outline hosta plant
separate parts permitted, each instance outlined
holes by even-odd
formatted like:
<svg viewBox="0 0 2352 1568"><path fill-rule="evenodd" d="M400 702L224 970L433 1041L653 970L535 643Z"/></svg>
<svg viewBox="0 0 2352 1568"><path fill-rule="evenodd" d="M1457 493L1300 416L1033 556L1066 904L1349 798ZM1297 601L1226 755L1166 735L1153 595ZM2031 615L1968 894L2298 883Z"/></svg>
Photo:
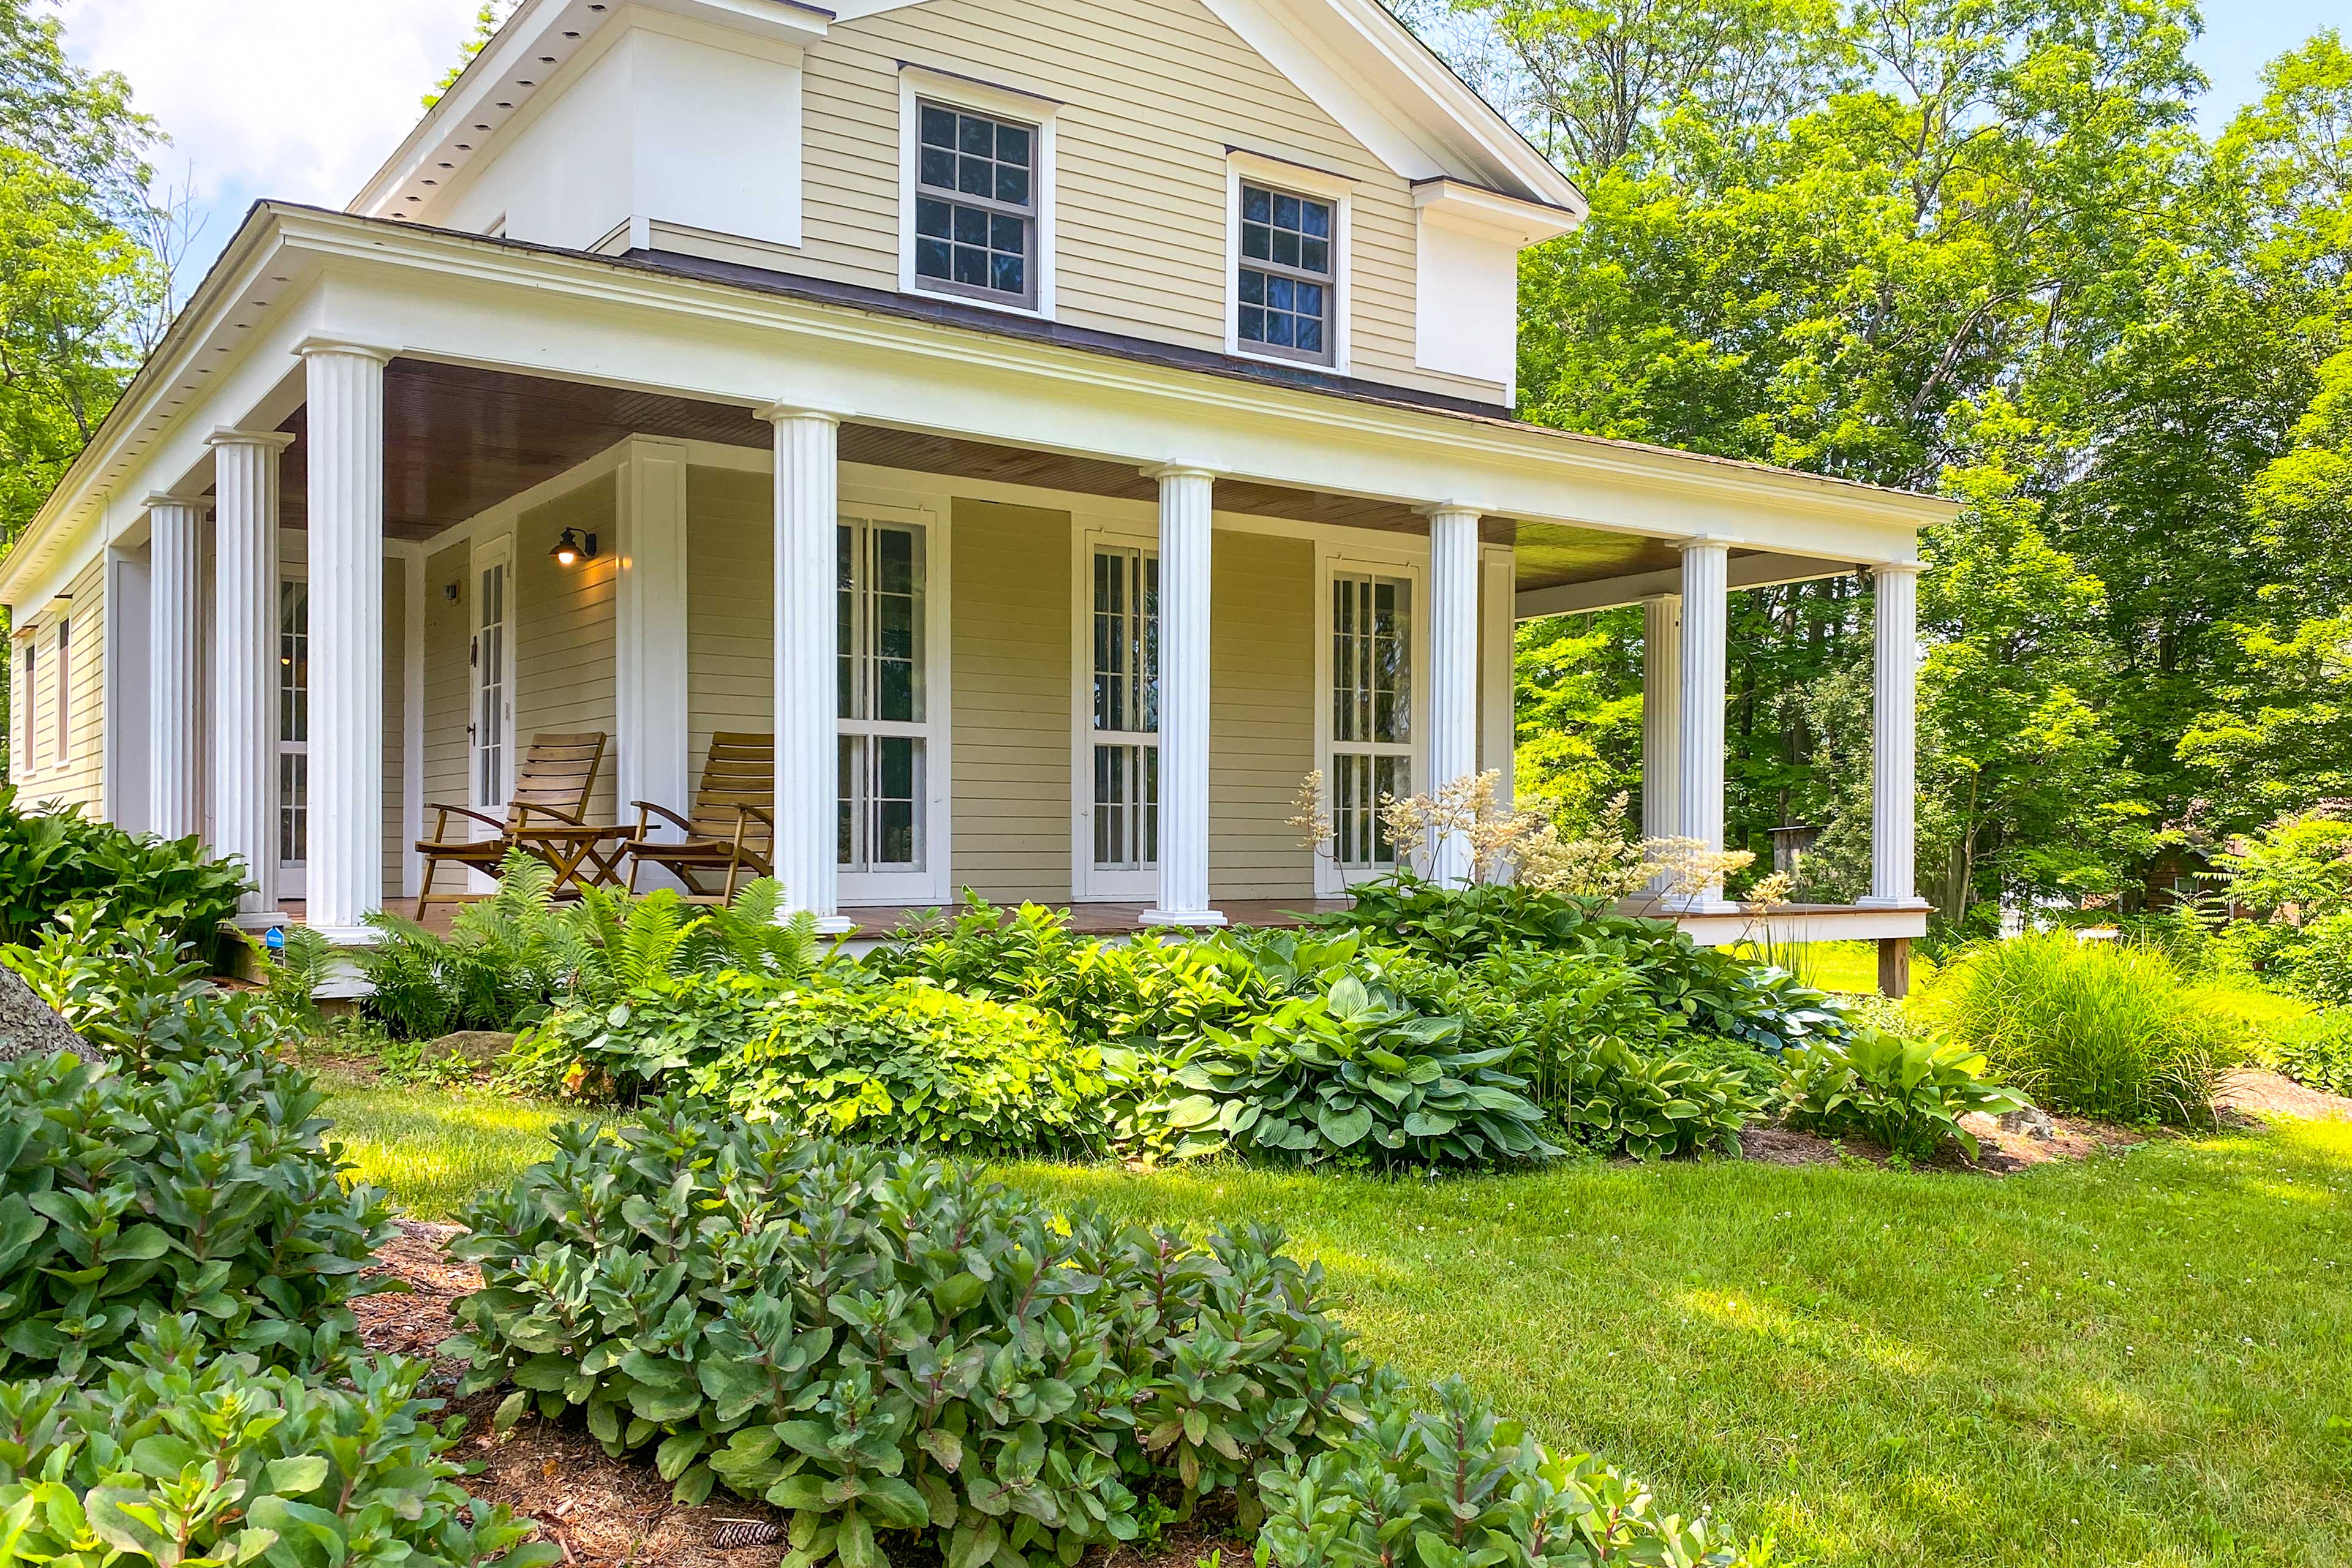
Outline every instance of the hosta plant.
<svg viewBox="0 0 2352 1568"><path fill-rule="evenodd" d="M1570 1064L1567 1121L1577 1140L1601 1152L1620 1152L1643 1161L1696 1153L1740 1154L1739 1131L1759 1117L1765 1101L1744 1073L1735 1067L1709 1066L1674 1056L1647 1054L1607 1039Z"/></svg>
<svg viewBox="0 0 2352 1568"><path fill-rule="evenodd" d="M1457 1379L1440 1383L1425 1408L1398 1381L1382 1377L1366 1420L1341 1446L1265 1478L1269 1514L1259 1536L1260 1568L1598 1568L1603 1564L1645 1565L1649 1568L1732 1568L1742 1557L1704 1522L1661 1513L1647 1489L1587 1456L1555 1455L1529 1438L1517 1422L1499 1419Z"/></svg>
<svg viewBox="0 0 2352 1568"><path fill-rule="evenodd" d="M114 923L98 904L77 904L64 909L34 945L0 947L0 961L23 977L33 993L71 1024L83 1039L129 1073L147 1073L167 1063L194 1063L218 1053L235 1054L272 1046L289 1033L289 1016L272 998L252 993L222 991L208 981L209 965L193 956L193 949L150 916Z"/></svg>
<svg viewBox="0 0 2352 1568"><path fill-rule="evenodd" d="M1242 1149L1314 1163L1364 1157L1380 1163L1467 1164L1559 1153L1542 1136L1543 1111L1526 1095L1527 1080L1504 1070L1511 1047L1464 1049L1462 1018L1422 1015L1390 989L1347 973L1327 989L1288 998L1238 1029L1209 1028L1207 1047L1177 1077L1200 1097L1175 1109L1177 1119L1214 1123Z"/></svg>
<svg viewBox="0 0 2352 1568"><path fill-rule="evenodd" d="M794 1568L837 1559L847 1568L886 1568L878 1533L918 1531L952 1568L1073 1565L1088 1547L1134 1538L1160 1493L1184 1500L1250 1485L1260 1466L1336 1441L1360 1410L1361 1366L1324 1310L1321 1273L1280 1255L1278 1234L1255 1228L1195 1246L1170 1234L1118 1228L1085 1211L1066 1216L934 1160L802 1138L777 1125L711 1121L684 1097L664 1100L610 1131L560 1129L553 1157L470 1205L456 1254L482 1267L485 1288L458 1305L459 1333L443 1348L469 1364L468 1392L512 1384L499 1419L580 1409L590 1431L614 1453L647 1449L682 1499L698 1501L719 1484L791 1511Z"/></svg>
<svg viewBox="0 0 2352 1568"><path fill-rule="evenodd" d="M323 1142L322 1096L306 1076L256 1056L167 1066L142 1080L63 1054L0 1064L0 1377L79 1376L94 1360L120 1353L160 1319L193 1312L206 1342L220 1351L250 1352L270 1365L319 1366L338 1361L355 1332L348 1300L372 1289L358 1275L393 1232L383 1194L343 1185L339 1149Z"/></svg>
<svg viewBox="0 0 2352 1568"><path fill-rule="evenodd" d="M1869 1029L1845 1042L1825 1042L1791 1051L1784 1058L1787 1075L1778 1093L1788 1121L1799 1128L1829 1135L1861 1133L1904 1160L1921 1161L1931 1157L1947 1140L1959 1145L1972 1161L1979 1152L1978 1141L1958 1121L1971 1111L1997 1115L2027 1105L2019 1094L1986 1081L1986 1057L1958 1045Z"/></svg>
<svg viewBox="0 0 2352 1568"><path fill-rule="evenodd" d="M461 1467L446 1457L463 1424L432 1421L437 1404L415 1397L424 1363L361 1361L350 1367L348 1387L310 1386L291 1372L262 1372L250 1357L211 1353L191 1318L162 1321L133 1360L109 1367L103 1389L62 1381L0 1383L0 1563L76 1568L217 1568L255 1563L272 1568L339 1568L357 1563L421 1568L541 1568L562 1556L553 1544L524 1544L530 1527L478 1502L460 1486Z"/></svg>

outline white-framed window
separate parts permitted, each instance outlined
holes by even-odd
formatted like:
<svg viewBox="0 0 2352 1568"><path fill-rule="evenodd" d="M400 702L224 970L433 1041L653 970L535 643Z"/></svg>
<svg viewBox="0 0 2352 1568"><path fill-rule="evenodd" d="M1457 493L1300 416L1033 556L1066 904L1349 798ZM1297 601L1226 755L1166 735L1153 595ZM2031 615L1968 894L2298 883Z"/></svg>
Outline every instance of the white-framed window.
<svg viewBox="0 0 2352 1568"><path fill-rule="evenodd" d="M71 724L71 618L69 614L59 619L56 633L57 688L54 717L55 731L56 766L64 767L72 763Z"/></svg>
<svg viewBox="0 0 2352 1568"><path fill-rule="evenodd" d="M470 650L469 786L473 809L493 815L504 810L511 789L516 683L516 627L518 624L512 536L504 535L474 542L470 571L474 598Z"/></svg>
<svg viewBox="0 0 2352 1568"><path fill-rule="evenodd" d="M1074 553L1074 700L1073 832L1074 897L1082 900L1129 900L1153 896L1159 886L1159 555L1147 539L1080 526Z"/></svg>
<svg viewBox="0 0 2352 1568"><path fill-rule="evenodd" d="M1235 150L1228 157L1226 347L1232 354L1346 371L1349 364L1348 279L1352 185L1345 177Z"/></svg>
<svg viewBox="0 0 2352 1568"><path fill-rule="evenodd" d="M27 775L39 768L38 689L38 653L37 637L29 635L24 641L22 661L22 682L19 700L23 713L22 730L24 751L22 772Z"/></svg>
<svg viewBox="0 0 2352 1568"><path fill-rule="evenodd" d="M1318 864L1318 893L1337 893L1351 882L1391 871L1398 858L1380 816L1383 802L1411 795L1422 787L1423 733L1420 677L1426 661L1423 563L1415 558L1357 560L1333 552L1325 554L1318 578L1318 742L1331 816L1331 852Z"/></svg>
<svg viewBox="0 0 2352 1568"><path fill-rule="evenodd" d="M943 658L945 587L939 531L926 511L845 501L837 527L837 856L842 900L847 903L914 901L937 897L946 862Z"/></svg>
<svg viewBox="0 0 2352 1568"><path fill-rule="evenodd" d="M900 286L903 291L942 295L995 309L1050 318L1054 309L1054 174L1055 103L1029 94L910 66L901 68Z"/></svg>
<svg viewBox="0 0 2352 1568"><path fill-rule="evenodd" d="M304 891L308 854L308 785L310 599L307 568L281 569L278 610L278 844L280 895L299 898Z"/></svg>

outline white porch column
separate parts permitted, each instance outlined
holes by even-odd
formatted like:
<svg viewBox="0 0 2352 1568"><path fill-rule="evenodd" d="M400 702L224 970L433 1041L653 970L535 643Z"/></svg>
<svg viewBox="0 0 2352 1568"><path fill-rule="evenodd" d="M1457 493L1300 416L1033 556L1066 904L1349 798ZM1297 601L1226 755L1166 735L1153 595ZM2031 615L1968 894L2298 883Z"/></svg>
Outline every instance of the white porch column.
<svg viewBox="0 0 2352 1568"><path fill-rule="evenodd" d="M1925 908L1916 893L1916 824L1915 784L1918 647L1916 623L1917 563L1897 563L1875 566L1874 811L1872 889L1861 904L1879 908Z"/></svg>
<svg viewBox="0 0 2352 1568"><path fill-rule="evenodd" d="M776 816L773 863L788 910L811 911L824 931L841 932L851 927L837 912L838 723L836 671L837 638L838 416L822 411L777 405L761 412L775 428L774 524Z"/></svg>
<svg viewBox="0 0 2352 1568"><path fill-rule="evenodd" d="M1430 677L1426 709L1429 730L1429 790L1433 794L1477 773L1479 510L1451 504L1431 509L1430 636ZM1433 847L1433 879L1448 886L1465 886L1472 874L1470 846L1463 835L1444 834Z"/></svg>
<svg viewBox="0 0 2352 1568"><path fill-rule="evenodd" d="M336 942L352 942L364 939L363 919L383 904L384 579L383 374L390 352L341 342L310 340L298 347L306 365L310 684L306 922Z"/></svg>
<svg viewBox="0 0 2352 1568"><path fill-rule="evenodd" d="M1680 595L1664 594L1644 599L1642 836L1659 840L1678 837L1682 828L1679 807L1682 685L1681 671L1682 603Z"/></svg>
<svg viewBox="0 0 2352 1568"><path fill-rule="evenodd" d="M163 837L175 839L202 833L202 750L199 730L200 635L203 501L159 494L147 498L151 526L150 567L149 826Z"/></svg>
<svg viewBox="0 0 2352 1568"><path fill-rule="evenodd" d="M1700 854L1714 854L1723 849L1725 826L1725 721L1727 622L1727 543L1704 538L1682 545L1681 700L1678 769L1679 837L1696 841ZM1681 907L1692 912L1731 910L1718 879L1681 898Z"/></svg>
<svg viewBox="0 0 2352 1568"><path fill-rule="evenodd" d="M1150 471L1160 483L1160 577L1159 806L1160 890L1156 906L1140 917L1144 924L1185 927L1223 927L1226 918L1212 907L1209 897L1212 588L1213 476L1202 468L1173 466Z"/></svg>
<svg viewBox="0 0 2352 1568"><path fill-rule="evenodd" d="M284 922L278 907L277 794L275 770L278 725L278 599L279 458L294 437L274 432L218 431L209 439L215 455L215 589L211 711L213 810L215 852L242 856L256 889L242 900L236 923L256 930Z"/></svg>

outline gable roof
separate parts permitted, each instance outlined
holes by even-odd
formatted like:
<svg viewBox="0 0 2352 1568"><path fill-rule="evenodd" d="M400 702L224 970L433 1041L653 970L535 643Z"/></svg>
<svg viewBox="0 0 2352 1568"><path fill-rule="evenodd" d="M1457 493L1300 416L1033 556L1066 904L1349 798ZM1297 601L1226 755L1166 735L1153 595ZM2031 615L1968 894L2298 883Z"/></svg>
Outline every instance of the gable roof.
<svg viewBox="0 0 2352 1568"><path fill-rule="evenodd" d="M1570 227L1588 211L1582 192L1376 0L1199 0L1391 170L1409 182L1448 180L1570 214ZM434 188L455 180L467 163L486 154L508 122L541 93L558 89L561 72L631 5L786 45L820 43L835 26L929 0L835 0L835 9L793 0L526 0L347 206L352 214L394 218L428 203Z"/></svg>

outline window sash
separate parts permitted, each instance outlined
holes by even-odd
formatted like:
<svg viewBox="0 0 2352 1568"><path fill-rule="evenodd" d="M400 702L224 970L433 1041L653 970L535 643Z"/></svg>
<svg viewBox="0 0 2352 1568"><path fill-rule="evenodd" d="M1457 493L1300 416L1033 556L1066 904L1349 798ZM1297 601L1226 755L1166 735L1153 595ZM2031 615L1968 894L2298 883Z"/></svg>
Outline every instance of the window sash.
<svg viewBox="0 0 2352 1568"><path fill-rule="evenodd" d="M1158 743L1160 563L1157 552L1136 546L1097 544L1090 552L1091 693L1092 865L1097 872L1145 871L1158 866L1160 747Z"/></svg>
<svg viewBox="0 0 2352 1568"><path fill-rule="evenodd" d="M25 645L23 662L23 692L25 751L24 766L27 773L39 767L38 690L38 658L37 643L29 637Z"/></svg>
<svg viewBox="0 0 2352 1568"><path fill-rule="evenodd" d="M1331 364L1337 362L1338 277L1340 243L1339 202L1246 180L1239 183L1234 220L1238 260L1234 276L1236 339L1243 350L1310 363ZM1246 216L1252 192L1265 195L1271 207L1286 197L1326 211L1328 234L1319 237L1302 235L1304 239L1318 239L1326 246L1328 265L1320 271L1300 263L1286 263L1273 257L1252 258L1239 237L1252 226L1276 232L1275 224L1255 225ZM1320 348L1308 349L1252 337L1242 331L1243 312L1253 309L1318 322L1321 337ZM1322 291L1320 313L1311 315L1292 309L1249 303L1244 297L1243 278L1255 272L1261 279L1280 279L1318 288Z"/></svg>
<svg viewBox="0 0 2352 1568"><path fill-rule="evenodd" d="M847 873L919 873L927 869L929 815L929 530L925 526L845 517L837 526L837 866Z"/></svg>
<svg viewBox="0 0 2352 1568"><path fill-rule="evenodd" d="M310 608L308 576L281 577L278 599L278 853L281 870L299 871L307 868L309 681Z"/></svg>
<svg viewBox="0 0 2352 1568"><path fill-rule="evenodd" d="M59 620L57 632L56 647L57 662L55 722L56 763L62 766L71 761L71 702L70 621L69 617Z"/></svg>
<svg viewBox="0 0 2352 1568"><path fill-rule="evenodd" d="M946 205L950 208L949 277L923 269L922 259L925 239L937 243L941 237L923 235L919 226L908 237L916 285L925 289L1034 308L1039 297L1038 220L1044 174L1044 132L1041 126L1009 117L976 111L938 100L917 98L912 126L915 216L926 199ZM951 153L959 171L968 155L961 146L962 124L969 121L990 126L992 149L987 161L992 174L1017 168L1026 175L1027 201L1015 203L1003 199L994 192L964 192L961 181L942 184L924 176L925 150L946 151L922 139L926 113L948 114L958 121L958 146ZM981 250L993 278L993 256L1013 253L994 245L994 219L1008 218L1019 222L1022 288L1017 290L968 281L952 276L956 250ZM960 207L980 214L989 222L990 242L984 246L955 237L954 211ZM1025 165L997 155L1005 130L1022 132L1029 141Z"/></svg>

